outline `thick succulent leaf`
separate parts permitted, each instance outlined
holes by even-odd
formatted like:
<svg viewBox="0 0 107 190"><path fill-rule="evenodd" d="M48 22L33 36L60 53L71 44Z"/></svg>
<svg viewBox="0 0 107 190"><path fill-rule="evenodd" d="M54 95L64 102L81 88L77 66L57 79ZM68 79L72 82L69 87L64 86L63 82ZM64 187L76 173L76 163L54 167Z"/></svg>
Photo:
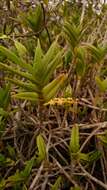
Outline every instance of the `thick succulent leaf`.
<svg viewBox="0 0 107 190"><path fill-rule="evenodd" d="M9 39L9 36L8 36L4 34L0 36L0 39Z"/></svg>
<svg viewBox="0 0 107 190"><path fill-rule="evenodd" d="M15 39L14 43L18 53L21 59L22 58L23 60L23 56L24 58L27 54L27 50L25 46L21 43L16 40Z"/></svg>
<svg viewBox="0 0 107 190"><path fill-rule="evenodd" d="M85 52L86 54L85 48L81 47L77 47L79 48L75 48L76 63L76 69L77 75L82 77L84 75L86 67L85 60L86 56L85 58Z"/></svg>
<svg viewBox="0 0 107 190"><path fill-rule="evenodd" d="M9 114L6 110L5 112L4 109L0 107L0 118L1 116L6 118Z"/></svg>
<svg viewBox="0 0 107 190"><path fill-rule="evenodd" d="M6 87L2 88L0 88L0 107L4 109L8 106L10 98L10 86L9 83Z"/></svg>
<svg viewBox="0 0 107 190"><path fill-rule="evenodd" d="M107 53L107 46L103 47L104 46L97 46L97 47L93 45L89 44L86 46L89 51L90 52L93 59L93 62L97 63L96 62L98 63L103 61Z"/></svg>
<svg viewBox="0 0 107 190"><path fill-rule="evenodd" d="M33 66L34 64L34 74L36 81L39 81L39 85L43 86L42 87L47 84L48 81L49 83L49 80L52 74L58 65L62 63L61 60L62 51L61 53L58 45L57 42L58 41L53 42L49 49L45 55L44 57L42 51L40 44L39 39L38 42L35 54L34 62Z"/></svg>
<svg viewBox="0 0 107 190"><path fill-rule="evenodd" d="M22 92L18 93L12 96L13 97L18 99L27 100L31 101L38 102L38 94L35 92Z"/></svg>
<svg viewBox="0 0 107 190"><path fill-rule="evenodd" d="M97 150L87 153L83 153L79 152L78 154L78 158L81 162L86 163L91 163L98 160L100 158L101 154L101 152Z"/></svg>
<svg viewBox="0 0 107 190"><path fill-rule="evenodd" d="M23 88L23 89L35 92L39 92L38 87L35 85L31 83L23 82L20 80L7 78L5 79L16 85Z"/></svg>
<svg viewBox="0 0 107 190"><path fill-rule="evenodd" d="M64 90L64 98L67 98L72 97L72 92L73 92L72 88L70 84L68 84Z"/></svg>
<svg viewBox="0 0 107 190"><path fill-rule="evenodd" d="M40 40L38 38L37 45L35 52L34 60L33 67L35 73L35 69L38 68L41 63L42 57L43 59L43 54L42 49L40 44Z"/></svg>
<svg viewBox="0 0 107 190"><path fill-rule="evenodd" d="M105 134L106 135L98 135L98 137L103 144L107 147L107 130Z"/></svg>
<svg viewBox="0 0 107 190"><path fill-rule="evenodd" d="M23 61L14 53L10 50L5 47L1 46L0 47L0 52L2 52L2 54L6 56L9 60L18 65L20 65L21 68L25 68L26 69L30 72L32 72L32 66L28 64Z"/></svg>
<svg viewBox="0 0 107 190"><path fill-rule="evenodd" d="M65 23L64 28L65 29L65 33L68 34L68 37L71 39L72 39L73 43L74 41L76 42L77 41L77 37L79 37L77 35L76 29L74 24L71 25L70 23L67 22ZM74 44L74 43L73 44Z"/></svg>
<svg viewBox="0 0 107 190"><path fill-rule="evenodd" d="M43 96L45 100L45 102L47 102L51 99L54 98L54 97L65 82L67 79L67 75L63 74L61 75L55 79L43 88Z"/></svg>
<svg viewBox="0 0 107 190"><path fill-rule="evenodd" d="M99 77L96 77L96 82L101 92L105 92L107 89L107 78L102 81Z"/></svg>
<svg viewBox="0 0 107 190"><path fill-rule="evenodd" d="M33 65L33 74L36 80L41 84L42 82L42 77L46 69L46 68L42 60L43 58L43 54L40 43L39 38L38 41L35 53Z"/></svg>
<svg viewBox="0 0 107 190"><path fill-rule="evenodd" d="M9 157L12 157L10 158L15 159L16 156L15 147L11 146L13 145L8 144L7 146L8 154L9 152Z"/></svg>
<svg viewBox="0 0 107 190"><path fill-rule="evenodd" d="M36 81L32 75L28 73L24 72L21 71L12 67L0 62L0 69L3 70L10 72L13 74L20 75L18 76L23 77L28 80L32 82L33 84L34 82L36 86Z"/></svg>
<svg viewBox="0 0 107 190"><path fill-rule="evenodd" d="M53 73L57 67L62 65L62 55L63 51L61 52L59 52L55 57L49 64L45 70L45 72L43 78L43 84L46 85L49 81Z"/></svg>
<svg viewBox="0 0 107 190"><path fill-rule="evenodd" d="M59 190L61 187L62 177L60 175L56 180L54 184L54 186L53 184L51 190Z"/></svg>
<svg viewBox="0 0 107 190"><path fill-rule="evenodd" d="M46 69L49 64L50 62L51 64L51 62L60 51L59 45L58 44L56 39L51 45L44 57L43 60L43 64L44 62Z"/></svg>
<svg viewBox="0 0 107 190"><path fill-rule="evenodd" d="M4 178L0 180L0 189L3 190L5 189L6 185L6 180Z"/></svg>
<svg viewBox="0 0 107 190"><path fill-rule="evenodd" d="M72 62L73 54L71 50L71 48L67 50L64 57L64 66L65 68Z"/></svg>
<svg viewBox="0 0 107 190"><path fill-rule="evenodd" d="M32 8L28 13L26 19L25 17L27 25L34 31L36 32L40 30L42 25L43 17L43 13L41 5L37 5L39 6L35 6L37 7L33 10Z"/></svg>
<svg viewBox="0 0 107 190"><path fill-rule="evenodd" d="M85 163L85 162L89 162L89 157L87 153L81 153L81 151L78 155L79 160Z"/></svg>
<svg viewBox="0 0 107 190"><path fill-rule="evenodd" d="M99 150L95 150L93 151L88 153L89 161L89 162L93 162L98 160L101 156L101 152Z"/></svg>
<svg viewBox="0 0 107 190"><path fill-rule="evenodd" d="M30 174L31 171L35 160L34 156L32 159L26 162L26 166L25 166L24 170L20 171L22 172L16 171L17 172L13 175L8 177L7 180L8 183L13 186L14 185L18 183L20 184L21 182L25 181Z"/></svg>
<svg viewBox="0 0 107 190"><path fill-rule="evenodd" d="M35 157L32 157L34 158L30 158L32 159L28 161L27 160L26 165L23 171L20 172L20 174L22 177L22 178L26 179L30 174L35 161Z"/></svg>
<svg viewBox="0 0 107 190"><path fill-rule="evenodd" d="M20 172L19 171L15 171L17 172L13 175L9 176L7 180L5 181L9 183L11 182L10 186L15 185L17 183L21 184L19 183L22 182L24 180L20 174Z"/></svg>
<svg viewBox="0 0 107 190"><path fill-rule="evenodd" d="M78 45L80 41L83 34L83 32L81 28L81 26L77 26L73 23L67 22L65 22L64 27L63 29L66 36L73 50L77 45Z"/></svg>
<svg viewBox="0 0 107 190"><path fill-rule="evenodd" d="M71 135L69 148L70 150L71 155L73 153L77 153L78 152L80 147L79 142L79 129L78 125L74 125L72 128L72 129Z"/></svg>
<svg viewBox="0 0 107 190"><path fill-rule="evenodd" d="M41 161L45 159L46 157L46 145L42 136L40 135L37 136L37 141L38 153L38 157L39 161Z"/></svg>
<svg viewBox="0 0 107 190"><path fill-rule="evenodd" d="M49 0L43 0L43 1L47 6L48 4Z"/></svg>
<svg viewBox="0 0 107 190"><path fill-rule="evenodd" d="M41 61L41 65L39 65L39 67L35 69L33 73L34 73L33 76L36 82L41 89L44 85L43 80L44 82L44 79L45 67L43 61Z"/></svg>

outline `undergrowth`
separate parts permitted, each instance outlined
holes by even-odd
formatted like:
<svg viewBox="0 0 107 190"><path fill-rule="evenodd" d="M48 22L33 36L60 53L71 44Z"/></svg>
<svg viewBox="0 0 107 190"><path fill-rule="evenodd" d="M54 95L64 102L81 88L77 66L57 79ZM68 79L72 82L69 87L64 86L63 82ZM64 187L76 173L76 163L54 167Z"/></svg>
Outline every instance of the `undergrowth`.
<svg viewBox="0 0 107 190"><path fill-rule="evenodd" d="M0 1L0 13L4 20L1 17L0 30L0 101L0 190L74 190L107 189L107 95L107 71L106 67L107 55L106 23L107 11L106 4L103 4L98 15L96 5L94 11L91 2L87 6L81 3L64 1L57 3L55 7L51 7L50 3L46 0L35 3L28 1L21 2L15 1Z"/></svg>

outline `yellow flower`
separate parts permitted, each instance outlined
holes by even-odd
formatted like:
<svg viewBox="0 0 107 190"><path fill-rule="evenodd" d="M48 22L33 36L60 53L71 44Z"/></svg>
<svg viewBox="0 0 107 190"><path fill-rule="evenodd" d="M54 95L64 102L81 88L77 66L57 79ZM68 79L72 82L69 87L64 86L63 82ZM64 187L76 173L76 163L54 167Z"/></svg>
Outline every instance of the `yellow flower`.
<svg viewBox="0 0 107 190"><path fill-rule="evenodd" d="M48 102L43 105L61 105L59 106L63 105L62 106L66 104L70 105L69 104L71 105L74 104L78 102L78 99L74 99L69 97L67 98L56 98L52 99Z"/></svg>

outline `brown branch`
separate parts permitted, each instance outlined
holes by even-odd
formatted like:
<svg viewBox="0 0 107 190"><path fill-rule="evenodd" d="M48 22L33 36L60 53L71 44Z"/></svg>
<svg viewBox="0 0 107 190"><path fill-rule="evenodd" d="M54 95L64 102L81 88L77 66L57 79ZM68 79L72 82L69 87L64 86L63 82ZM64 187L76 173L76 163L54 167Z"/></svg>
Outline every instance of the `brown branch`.
<svg viewBox="0 0 107 190"><path fill-rule="evenodd" d="M83 166L79 163L78 163L81 169L84 173L86 177L87 177L99 185L106 190L107 190L107 184L105 184L101 181L93 176L88 172L85 170Z"/></svg>

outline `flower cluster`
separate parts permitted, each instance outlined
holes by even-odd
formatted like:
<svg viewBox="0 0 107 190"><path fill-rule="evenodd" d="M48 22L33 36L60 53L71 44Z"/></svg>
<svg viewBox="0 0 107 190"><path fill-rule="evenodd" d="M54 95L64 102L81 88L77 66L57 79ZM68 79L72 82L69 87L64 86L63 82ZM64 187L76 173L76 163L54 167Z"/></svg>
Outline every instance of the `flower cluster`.
<svg viewBox="0 0 107 190"><path fill-rule="evenodd" d="M67 98L55 98L50 100L49 102L45 103L45 105L61 105L59 106L66 105L71 105L77 103L78 103L78 99L74 99L69 97Z"/></svg>

